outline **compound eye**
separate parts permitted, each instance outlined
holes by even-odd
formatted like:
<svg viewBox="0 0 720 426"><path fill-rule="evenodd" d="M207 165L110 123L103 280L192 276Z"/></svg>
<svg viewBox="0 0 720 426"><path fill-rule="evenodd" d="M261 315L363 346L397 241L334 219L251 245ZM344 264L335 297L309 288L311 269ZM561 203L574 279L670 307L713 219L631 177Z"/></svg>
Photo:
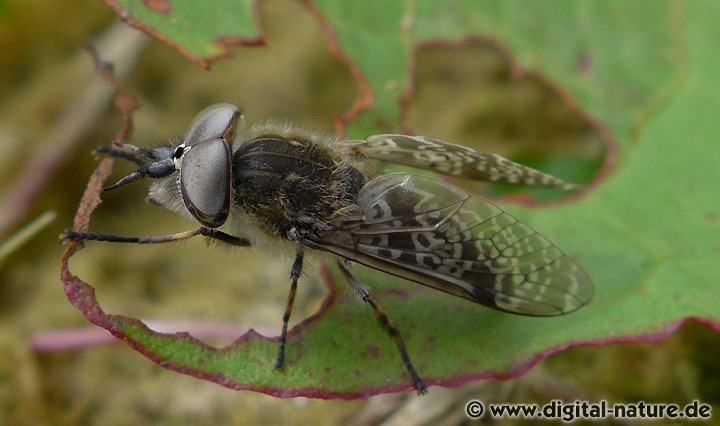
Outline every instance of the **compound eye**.
<svg viewBox="0 0 720 426"><path fill-rule="evenodd" d="M231 192L231 150L229 144L221 137L197 143L182 156L180 171L180 185L184 204L195 218L202 224L212 228L216 228L222 225L228 217Z"/></svg>
<svg viewBox="0 0 720 426"><path fill-rule="evenodd" d="M224 103L210 106L199 113L193 121L185 137L185 144L189 147L193 147L197 144L212 139L223 139L228 142L232 142L235 130L240 113L236 107L229 104Z"/></svg>

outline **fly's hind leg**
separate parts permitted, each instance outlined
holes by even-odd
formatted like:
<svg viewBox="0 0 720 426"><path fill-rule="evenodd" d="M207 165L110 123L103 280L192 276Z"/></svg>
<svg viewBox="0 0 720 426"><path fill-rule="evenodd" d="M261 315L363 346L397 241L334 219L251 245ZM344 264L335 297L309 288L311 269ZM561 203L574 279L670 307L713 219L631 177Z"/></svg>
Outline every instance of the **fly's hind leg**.
<svg viewBox="0 0 720 426"><path fill-rule="evenodd" d="M387 334L394 339L395 343L406 368L418 393L422 395L427 392L427 388L413 366L409 356L403 339L399 331L393 322L376 302L372 298L370 294L349 271L342 261L338 260L337 262L343 274L355 293L365 302L369 304L372 309L374 315Z"/></svg>
<svg viewBox="0 0 720 426"><path fill-rule="evenodd" d="M299 247L291 271L291 284L286 307L283 317L283 321L275 367L277 369L281 369L284 363L286 340L288 325L296 295L297 289L297 283L302 271L303 261L304 254L301 247Z"/></svg>

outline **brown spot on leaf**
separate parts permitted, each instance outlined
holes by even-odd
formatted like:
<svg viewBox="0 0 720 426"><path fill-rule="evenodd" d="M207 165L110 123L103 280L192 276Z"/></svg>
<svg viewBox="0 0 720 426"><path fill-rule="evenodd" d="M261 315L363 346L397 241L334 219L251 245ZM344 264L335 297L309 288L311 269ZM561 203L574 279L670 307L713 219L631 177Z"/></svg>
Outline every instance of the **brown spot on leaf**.
<svg viewBox="0 0 720 426"><path fill-rule="evenodd" d="M143 0L143 4L148 8L156 12L163 14L167 14L170 12L171 8L168 0Z"/></svg>
<svg viewBox="0 0 720 426"><path fill-rule="evenodd" d="M586 53L579 56L577 65L578 67L578 71L582 74L588 73L592 70L593 64L592 57L588 54Z"/></svg>
<svg viewBox="0 0 720 426"><path fill-rule="evenodd" d="M367 345L361 352L361 358L365 359L370 358L378 358L380 352L378 347L373 345Z"/></svg>

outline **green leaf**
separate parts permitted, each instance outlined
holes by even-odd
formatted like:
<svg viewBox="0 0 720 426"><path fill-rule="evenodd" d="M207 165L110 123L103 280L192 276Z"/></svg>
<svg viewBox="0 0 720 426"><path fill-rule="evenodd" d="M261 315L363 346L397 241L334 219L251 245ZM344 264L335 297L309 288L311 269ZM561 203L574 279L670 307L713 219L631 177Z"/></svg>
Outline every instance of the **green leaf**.
<svg viewBox="0 0 720 426"><path fill-rule="evenodd" d="M399 99L413 95L410 79L413 55L420 44L439 39L451 45L471 36L502 43L524 69L531 69L564 88L601 136L612 135L606 163L588 191L570 202L543 209L504 204L503 207L544 234L583 265L596 284L596 296L589 305L568 316L552 318L527 318L496 312L473 303L373 273L359 274L403 333L413 362L426 383L452 385L487 377L510 377L522 373L540 358L573 345L660 339L691 318L720 330L720 287L715 284L720 272L720 167L720 119L720 79L719 32L720 6L715 2L570 2L559 4L535 1L476 2L470 1L344 2L321 0L309 4L333 33L332 40L361 78L374 102L362 93L349 115L347 133L356 137L378 132L377 123L390 128L403 128ZM348 398L410 388L410 383L392 342L375 323L367 306L333 290L320 313L295 328L289 337L285 370L279 373L272 368L277 344L252 332L230 347L216 350L187 337L153 333L136 321L104 315L81 282L64 278L70 299L94 322L102 325L163 366L240 389L251 389L276 395ZM194 46L208 41L177 39L172 26L163 35L190 52L202 52ZM173 13L192 19L209 19L206 6L186 15L175 1ZM224 36L241 38L243 33L225 32ZM193 53L209 60L215 53ZM224 13L211 18L224 22Z"/></svg>
<svg viewBox="0 0 720 426"><path fill-rule="evenodd" d="M123 20L170 45L189 59L207 68L211 61L218 58L228 56L225 44L242 42L248 44L255 44L261 41L255 17L253 0L218 0L212 2L212 7L208 7L208 3L200 1L188 1L150 0L146 1L126 0L105 0L118 14Z"/></svg>

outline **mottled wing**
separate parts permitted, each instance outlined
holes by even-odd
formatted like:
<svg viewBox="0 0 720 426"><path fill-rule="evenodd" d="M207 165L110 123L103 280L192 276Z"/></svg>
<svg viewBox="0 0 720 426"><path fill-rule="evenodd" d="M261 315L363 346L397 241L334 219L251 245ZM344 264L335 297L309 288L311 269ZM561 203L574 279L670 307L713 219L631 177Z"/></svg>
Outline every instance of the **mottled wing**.
<svg viewBox="0 0 720 426"><path fill-rule="evenodd" d="M370 158L432 170L448 175L459 176L494 182L508 183L557 188L569 190L578 189L577 185L566 182L553 176L514 162L496 154L478 152L470 148L425 137L394 134L382 134L368 137L364 140L347 140L340 142L355 151Z"/></svg>
<svg viewBox="0 0 720 426"><path fill-rule="evenodd" d="M590 300L593 294L593 286L588 276L577 264L540 234L491 203L468 194L460 188L438 180L419 175L387 174L374 179L362 188L359 195L357 212L347 214L333 230L320 235L307 236L306 244L314 248L331 252L345 258L400 277L504 311L521 314L543 316L557 315L574 311Z"/></svg>

